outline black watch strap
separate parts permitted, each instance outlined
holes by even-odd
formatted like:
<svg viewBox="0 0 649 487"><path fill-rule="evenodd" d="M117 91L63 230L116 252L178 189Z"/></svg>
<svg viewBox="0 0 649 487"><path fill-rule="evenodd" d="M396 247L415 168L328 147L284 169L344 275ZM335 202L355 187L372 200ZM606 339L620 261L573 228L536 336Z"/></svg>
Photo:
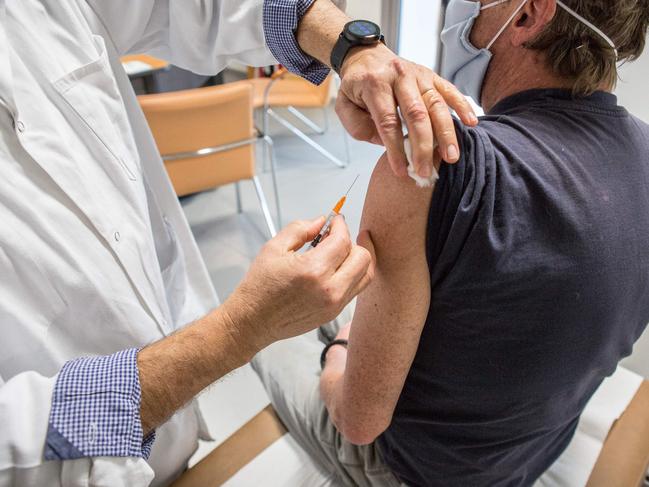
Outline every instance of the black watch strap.
<svg viewBox="0 0 649 487"><path fill-rule="evenodd" d="M321 355L320 359L321 369L324 369L326 362L327 353L332 347L337 346L344 346L346 349L348 346L348 340L342 339L336 339L331 342L325 346Z"/></svg>
<svg viewBox="0 0 649 487"><path fill-rule="evenodd" d="M341 33L338 40L335 45L331 55L331 65L335 72L339 74L345 59L347 55L353 46L353 43L346 37L344 33Z"/></svg>
<svg viewBox="0 0 649 487"><path fill-rule="evenodd" d="M332 67L336 73L340 74L343 64L350 50L355 47L366 45L369 44L358 43L348 40L343 31L340 35L338 40L333 48L330 61ZM382 34L377 42L378 43L380 42L385 44L385 38Z"/></svg>

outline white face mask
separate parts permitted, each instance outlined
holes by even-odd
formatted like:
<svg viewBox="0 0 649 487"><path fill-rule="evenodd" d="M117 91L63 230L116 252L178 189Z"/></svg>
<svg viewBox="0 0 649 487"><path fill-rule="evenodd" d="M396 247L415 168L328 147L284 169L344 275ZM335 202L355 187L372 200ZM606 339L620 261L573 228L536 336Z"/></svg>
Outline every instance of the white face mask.
<svg viewBox="0 0 649 487"><path fill-rule="evenodd" d="M512 0L499 0L483 5L478 1L464 0L450 0L447 9L445 23L441 38L444 48L442 59L442 76L454 84L465 94L473 98L476 102L480 104L482 87L486 73L492 58L491 48L526 4L528 0L523 0L513 13L485 48L479 49L470 42L470 35L475 21L483 11L509 2ZM612 40L598 28L586 19L565 5L561 0L557 0L557 4L562 8L602 37L615 52L617 58L617 49Z"/></svg>

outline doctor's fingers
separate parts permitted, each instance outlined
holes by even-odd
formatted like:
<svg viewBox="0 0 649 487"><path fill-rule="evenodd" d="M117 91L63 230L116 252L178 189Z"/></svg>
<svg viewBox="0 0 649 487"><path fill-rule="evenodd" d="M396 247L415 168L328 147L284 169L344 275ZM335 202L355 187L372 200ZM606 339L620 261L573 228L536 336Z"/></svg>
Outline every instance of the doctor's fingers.
<svg viewBox="0 0 649 487"><path fill-rule="evenodd" d="M292 222L284 228L272 239L266 245L269 247L281 252L297 251L307 243L311 242L317 235L325 222L325 217L322 216L310 221L301 220Z"/></svg>
<svg viewBox="0 0 649 487"><path fill-rule="evenodd" d="M347 224L342 216L338 215L333 219L329 233L316 248L302 255L302 256L308 260L312 272L320 279L324 278L328 279L332 276L348 257L352 248L352 242Z"/></svg>
<svg viewBox="0 0 649 487"><path fill-rule="evenodd" d="M434 143L433 126L431 119L432 115L428 111L421 94L416 73L411 69L407 69L403 61L395 62L395 68L399 76L395 85L395 94L411 140L413 165L417 173L424 178L429 177L432 173Z"/></svg>
<svg viewBox="0 0 649 487"><path fill-rule="evenodd" d="M331 289L334 290L334 294L339 296L335 298L340 300L343 307L368 286L374 278L374 263L370 252L366 249L360 246L354 246L351 251L348 257L330 281Z"/></svg>
<svg viewBox="0 0 649 487"><path fill-rule="evenodd" d="M369 112L353 103L344 92L340 91L336 99L335 110L344 128L354 139L365 142L369 142L378 145L383 145L373 120Z"/></svg>
<svg viewBox="0 0 649 487"><path fill-rule="evenodd" d="M364 276L357 283L355 288L351 290L351 296L354 297L364 290L371 282L374 278L376 270L376 264L377 264L375 247L369 230L363 230L358 234L357 243L358 247L365 250L370 259L370 263Z"/></svg>
<svg viewBox="0 0 649 487"><path fill-rule="evenodd" d="M478 124L478 119L472 105L456 86L447 80L435 73L420 65L420 69L432 76L430 83L424 82L421 87L426 89L431 86L435 88L438 93L442 96L448 106L455 111L460 119L465 125L474 126ZM422 78L426 81L426 77Z"/></svg>
<svg viewBox="0 0 649 487"><path fill-rule="evenodd" d="M434 136L438 144L441 155L446 162L453 163L458 161L460 154L455 127L450 109L455 110L462 121L468 125L476 125L478 121L469 102L459 91L455 86L424 67L420 67L421 75L419 81L419 85L423 100L430 117L434 131Z"/></svg>
<svg viewBox="0 0 649 487"><path fill-rule="evenodd" d="M394 173L399 176L407 176L407 162L403 139L403 130L393 86L378 78L369 78L369 86L363 93L363 101L370 113L378 134L387 152L390 165ZM417 89L416 83L413 88Z"/></svg>

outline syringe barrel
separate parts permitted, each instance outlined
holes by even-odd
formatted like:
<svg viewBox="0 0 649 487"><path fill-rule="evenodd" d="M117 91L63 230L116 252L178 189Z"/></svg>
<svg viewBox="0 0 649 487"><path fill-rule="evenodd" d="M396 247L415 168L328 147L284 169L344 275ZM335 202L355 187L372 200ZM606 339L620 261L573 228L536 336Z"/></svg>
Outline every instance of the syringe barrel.
<svg viewBox="0 0 649 487"><path fill-rule="evenodd" d="M311 244L311 247L315 247L322 241L329 231L333 220L338 214L332 211L328 216L324 224L319 233L316 237Z"/></svg>

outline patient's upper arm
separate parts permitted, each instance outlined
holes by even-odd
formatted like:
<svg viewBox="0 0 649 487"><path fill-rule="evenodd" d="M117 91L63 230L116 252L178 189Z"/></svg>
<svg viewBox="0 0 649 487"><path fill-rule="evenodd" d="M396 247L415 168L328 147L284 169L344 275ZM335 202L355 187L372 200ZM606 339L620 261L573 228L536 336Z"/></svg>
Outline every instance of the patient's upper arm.
<svg viewBox="0 0 649 487"><path fill-rule="evenodd" d="M364 208L361 229L370 231L376 252L376 277L366 291L359 296L351 330L348 358L343 387L344 408L345 412L341 420L343 428L360 443L370 442L388 426L418 345L421 332L428 312L430 300L430 280L426 256L426 241L427 223L432 190L418 188L412 180L394 176L384 156L379 162L373 174Z"/></svg>

